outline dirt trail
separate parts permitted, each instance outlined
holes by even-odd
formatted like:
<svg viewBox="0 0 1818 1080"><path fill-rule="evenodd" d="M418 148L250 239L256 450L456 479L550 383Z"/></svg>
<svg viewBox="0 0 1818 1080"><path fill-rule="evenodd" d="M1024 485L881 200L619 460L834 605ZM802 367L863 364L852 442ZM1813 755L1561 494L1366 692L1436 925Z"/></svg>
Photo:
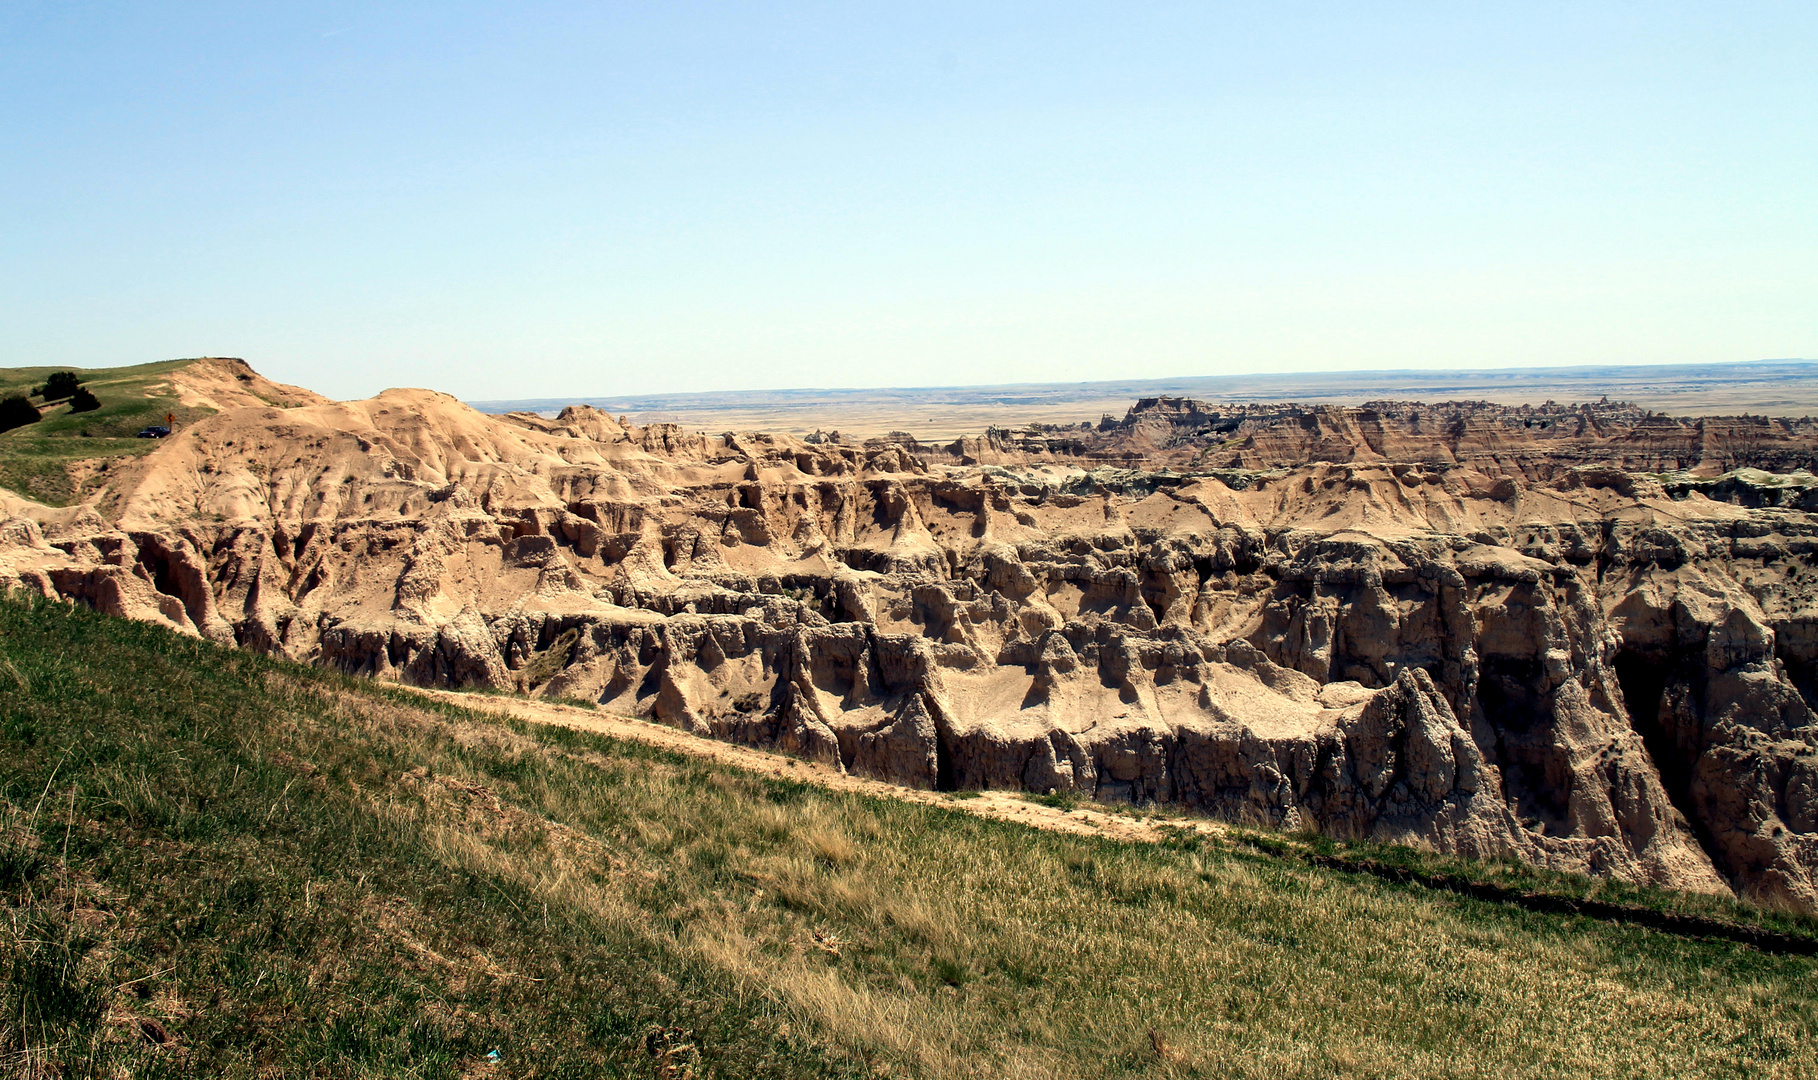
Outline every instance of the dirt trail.
<svg viewBox="0 0 1818 1080"><path fill-rule="evenodd" d="M416 693L470 709L507 715L529 723L557 725L639 742L741 768L763 776L807 782L834 791L862 794L960 810L980 816L1042 829L1133 842L1161 842L1171 829L1184 828L1220 836L1225 826L1211 820L1180 817L1137 819L1084 806L1071 810L1029 801L1018 793L987 791L957 799L953 794L911 788L840 772L826 765L706 738L655 723L535 699L507 698L410 687Z"/></svg>
<svg viewBox="0 0 1818 1080"><path fill-rule="evenodd" d="M737 767L763 776L807 782L832 791L850 792L960 810L984 817L1050 831L1103 837L1126 842L1158 843L1178 828L1215 836L1229 835L1226 825L1209 819L1172 816L1137 819L1084 806L1073 810L1026 801L1020 794L998 791L974 793L965 798L853 776L821 764L701 737L655 723L532 699L503 698L420 688L415 692L473 709L508 715L529 723L559 725L643 743ZM1549 894L1352 858L1307 853L1307 864L1403 884L1414 883L1438 890L1549 913L1628 922L1661 932L1689 938L1716 938L1743 943L1767 953L1806 956L1818 954L1818 941L1699 914L1667 912L1586 898Z"/></svg>

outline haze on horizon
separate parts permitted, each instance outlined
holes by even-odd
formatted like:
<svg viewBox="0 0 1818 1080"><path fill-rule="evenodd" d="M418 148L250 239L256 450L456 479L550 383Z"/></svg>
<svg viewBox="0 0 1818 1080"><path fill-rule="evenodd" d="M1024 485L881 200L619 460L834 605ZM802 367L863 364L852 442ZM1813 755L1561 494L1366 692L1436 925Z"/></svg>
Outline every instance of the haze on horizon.
<svg viewBox="0 0 1818 1080"><path fill-rule="evenodd" d="M1809 4L768 5L324 4L309 12L217 4L27 3L0 9L0 365L107 366L202 354L244 356L266 375L346 399L396 385L429 385L471 400L827 386L962 385L1358 369L1715 362L1818 355L1818 68L1818 9Z"/></svg>

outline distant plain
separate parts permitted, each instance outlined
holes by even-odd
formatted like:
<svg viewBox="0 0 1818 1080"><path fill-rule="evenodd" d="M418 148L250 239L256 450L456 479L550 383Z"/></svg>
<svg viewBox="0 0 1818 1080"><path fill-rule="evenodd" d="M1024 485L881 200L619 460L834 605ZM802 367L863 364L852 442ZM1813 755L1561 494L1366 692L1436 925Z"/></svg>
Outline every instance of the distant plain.
<svg viewBox="0 0 1818 1080"><path fill-rule="evenodd" d="M1120 417L1137 398L1166 394L1224 403L1290 401L1308 404L1359 404L1373 400L1483 400L1508 404L1593 401L1605 396L1676 415L1763 414L1794 417L1818 413L1818 360L1772 360L1694 365L1596 366L1492 369L1469 371L1415 370L1191 376L1163 379L945 387L788 389L620 396L571 396L468 403L485 412L533 411L551 415L568 404L588 404L641 423L667 421L704 431L757 430L799 435L819 430L869 436L902 429L923 440L949 439L997 426L1094 422L1106 414Z"/></svg>

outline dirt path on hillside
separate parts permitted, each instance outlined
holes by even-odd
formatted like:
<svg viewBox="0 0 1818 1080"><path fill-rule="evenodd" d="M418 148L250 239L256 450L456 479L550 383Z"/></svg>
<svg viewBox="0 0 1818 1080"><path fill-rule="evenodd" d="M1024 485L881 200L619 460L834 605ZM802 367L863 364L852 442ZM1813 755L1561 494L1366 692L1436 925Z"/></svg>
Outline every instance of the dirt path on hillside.
<svg viewBox="0 0 1818 1080"><path fill-rule="evenodd" d="M883 781L850 775L830 766L703 737L658 724L545 701L413 688L418 692L464 708L507 715L529 723L558 725L644 743L737 767L756 774L811 783L827 789L944 807L1041 829L1134 842L1160 842L1167 834L1163 828L1186 828L1213 834L1223 833L1223 825L1209 820L1183 817L1137 818L1086 806L1070 810L1029 801L1019 792L989 791L959 799L952 794L908 788Z"/></svg>
<svg viewBox="0 0 1818 1080"><path fill-rule="evenodd" d="M1136 817L1090 805L1070 810L1028 801L1022 793L999 791L969 793L969 797L916 789L847 774L837 768L694 735L659 724L538 700L410 688L415 692L473 710L511 716L529 723L559 725L639 742L736 767L763 776L807 782L832 791L854 793L941 807L1048 831L1097 836L1125 842L1160 843L1175 829L1187 829L1213 836L1228 836L1228 826L1210 819L1179 816ZM1376 877L1399 884L1416 883L1431 888L1543 912L1625 922L1692 939L1712 937L1743 943L1770 954L1818 955L1814 939L1695 913L1674 912L1527 889L1454 876L1447 872L1428 873L1370 859L1307 853L1307 864Z"/></svg>

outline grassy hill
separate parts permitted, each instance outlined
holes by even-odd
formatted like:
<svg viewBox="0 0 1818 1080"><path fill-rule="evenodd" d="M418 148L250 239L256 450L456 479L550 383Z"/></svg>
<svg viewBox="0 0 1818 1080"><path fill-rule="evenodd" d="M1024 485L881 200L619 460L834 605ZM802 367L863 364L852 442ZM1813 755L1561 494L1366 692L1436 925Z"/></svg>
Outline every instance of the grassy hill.
<svg viewBox="0 0 1818 1080"><path fill-rule="evenodd" d="M722 1077L794 1076L1809 1076L1818 1073L1818 970L1810 957L1471 898L1221 843L1132 844L1032 830L937 807L833 793L627 742L516 722L49 602L1 600L0 614L0 1067L19 1075ZM1757 914L1760 923L1809 944L1811 921ZM1747 908L1686 900L1746 920Z"/></svg>
<svg viewBox="0 0 1818 1080"><path fill-rule="evenodd" d="M0 368L0 398L28 394L55 371L75 371L87 389L101 401L101 408L83 413L70 413L67 403L46 403L34 398L34 404L47 405L39 422L0 433L0 485L37 500L60 506L76 496L79 485L69 467L72 463L97 458L146 453L157 444L133 437L144 427L163 423L166 416L174 414L182 424L208 414L210 410L182 406L175 395L162 389L171 373L195 361L184 359L113 368L83 369L48 367Z"/></svg>

